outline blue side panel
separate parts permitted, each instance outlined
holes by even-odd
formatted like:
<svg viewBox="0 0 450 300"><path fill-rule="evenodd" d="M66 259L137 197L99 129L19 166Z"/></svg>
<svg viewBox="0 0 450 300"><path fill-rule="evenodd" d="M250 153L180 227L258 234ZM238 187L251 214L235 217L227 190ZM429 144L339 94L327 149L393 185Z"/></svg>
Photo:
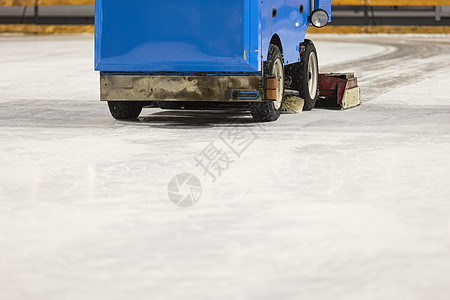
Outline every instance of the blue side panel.
<svg viewBox="0 0 450 300"><path fill-rule="evenodd" d="M316 6L314 7L322 9L326 11L330 17L330 22L331 20L331 0L315 0L316 2Z"/></svg>
<svg viewBox="0 0 450 300"><path fill-rule="evenodd" d="M261 41L262 55L262 59L266 61L269 45L273 36L277 35L280 39L282 44L282 49L284 56L285 64L291 64L300 61L299 48L299 44L304 41L308 25L308 18L311 12L311 0L261 0L261 33L262 37ZM276 17L273 17L273 9L276 9ZM300 11L300 6L303 5L302 14Z"/></svg>
<svg viewBox="0 0 450 300"><path fill-rule="evenodd" d="M171 0L167 1L137 0L126 1L120 0L96 0L96 70L118 72L236 72L258 73L258 58L255 54L258 49L258 23L254 16L258 14L258 1L250 0Z"/></svg>

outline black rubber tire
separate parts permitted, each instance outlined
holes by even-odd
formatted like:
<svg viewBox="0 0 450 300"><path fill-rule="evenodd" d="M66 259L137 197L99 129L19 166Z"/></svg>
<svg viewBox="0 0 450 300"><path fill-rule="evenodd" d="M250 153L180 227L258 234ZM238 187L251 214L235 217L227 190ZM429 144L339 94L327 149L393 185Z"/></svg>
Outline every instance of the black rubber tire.
<svg viewBox="0 0 450 300"><path fill-rule="evenodd" d="M253 103L250 105L250 109L253 119L258 122L273 122L279 119L281 114L283 105L281 105L279 109L275 108L274 101L264 101L266 102ZM277 59L281 59L283 67L283 73L284 71L284 63L282 54L279 48L275 44L270 44L268 54L267 60L264 64L264 74L270 77L273 73L273 68L275 63ZM283 93L284 95L284 82L282 83ZM284 81L284 75L282 80Z"/></svg>
<svg viewBox="0 0 450 300"><path fill-rule="evenodd" d="M300 45L305 47L305 51L300 54L300 72L299 76L300 76L299 88L300 96L305 102L303 110L308 111L312 110L315 106L319 95L319 90L317 89L316 95L312 98L309 92L308 80L311 75L308 71L309 63L309 58L312 52L314 53L317 60L317 74L319 74L319 69L317 52L314 44L311 40L305 39L305 41Z"/></svg>
<svg viewBox="0 0 450 300"><path fill-rule="evenodd" d="M113 118L114 118L118 120L130 120L138 118L141 112L143 107L143 103L139 102L116 101L115 101L108 101L108 104L110 112Z"/></svg>

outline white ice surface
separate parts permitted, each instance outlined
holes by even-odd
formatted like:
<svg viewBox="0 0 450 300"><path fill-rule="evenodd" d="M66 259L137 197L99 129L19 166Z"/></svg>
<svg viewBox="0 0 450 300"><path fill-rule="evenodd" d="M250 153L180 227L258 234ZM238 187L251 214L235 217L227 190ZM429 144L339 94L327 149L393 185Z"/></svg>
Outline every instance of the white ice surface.
<svg viewBox="0 0 450 300"><path fill-rule="evenodd" d="M319 52L320 65L325 66L335 64L341 64L347 61L351 61L360 59L364 59L372 57L376 57L382 54L385 55L395 51L395 47L387 45L383 45L372 43L345 42L345 37L342 42L333 35L321 35L320 38L325 40L315 40L313 35L314 42L316 47ZM330 38L334 40L332 48L326 40L326 38Z"/></svg>
<svg viewBox="0 0 450 300"><path fill-rule="evenodd" d="M245 114L234 112L177 112L146 108L139 122L119 122L111 119L105 103L98 102L98 76L93 70L91 37L0 37L0 299L324 299L386 300L411 299L447 300L450 293L450 99L450 37L380 36L314 36L325 71L356 71L363 89L364 105L348 111L318 110L297 115L285 115L276 123L258 126ZM220 133L230 128L252 129L261 136L230 167L214 184L195 165L194 159L211 141L221 146ZM188 209L176 208L167 197L167 184L174 174L191 171L202 180L204 191L199 203Z"/></svg>

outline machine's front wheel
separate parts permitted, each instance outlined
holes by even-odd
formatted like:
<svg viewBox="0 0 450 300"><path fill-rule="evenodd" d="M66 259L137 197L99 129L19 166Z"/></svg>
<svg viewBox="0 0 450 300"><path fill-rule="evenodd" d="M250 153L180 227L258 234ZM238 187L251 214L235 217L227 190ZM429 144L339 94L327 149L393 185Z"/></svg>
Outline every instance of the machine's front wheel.
<svg viewBox="0 0 450 300"><path fill-rule="evenodd" d="M318 84L319 73L318 58L316 49L312 41L306 39L303 45L305 50L301 53L300 72L300 97L305 100L304 109L302 110L308 111L312 110L315 106L319 95Z"/></svg>
<svg viewBox="0 0 450 300"><path fill-rule="evenodd" d="M277 45L271 44L269 47L268 57L264 69L265 73L270 77L275 77L277 80L277 99L274 101L269 101L258 103L252 103L250 106L251 113L255 121L260 122L273 122L279 119L281 113L284 95L284 82L285 78L283 57L281 52Z"/></svg>
<svg viewBox="0 0 450 300"><path fill-rule="evenodd" d="M128 120L135 119L139 116L142 111L143 105L141 102L137 102L117 101L108 101L108 103L109 109L113 118L120 120Z"/></svg>

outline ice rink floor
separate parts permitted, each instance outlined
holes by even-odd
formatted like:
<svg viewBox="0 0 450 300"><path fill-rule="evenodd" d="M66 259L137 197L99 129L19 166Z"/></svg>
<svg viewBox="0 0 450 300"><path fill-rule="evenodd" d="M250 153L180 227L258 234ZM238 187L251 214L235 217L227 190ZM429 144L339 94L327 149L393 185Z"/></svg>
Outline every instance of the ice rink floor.
<svg viewBox="0 0 450 300"><path fill-rule="evenodd" d="M249 115L238 112L182 112L145 109L138 122L121 122L111 119L105 103L99 102L98 75L93 69L93 45L91 36L43 37L0 36L0 299L268 299L347 300L450 299L450 36L321 35L311 37L317 44L322 72L354 71L359 78L363 94L363 106L346 111L318 109L296 115L283 115L277 123L260 125L253 123ZM178 173L191 173L198 177L202 185L201 199L191 208L178 208L168 198L168 183ZM213 149L221 153L222 168L204 170L195 162ZM229 141L237 132L240 136L238 145Z"/></svg>

